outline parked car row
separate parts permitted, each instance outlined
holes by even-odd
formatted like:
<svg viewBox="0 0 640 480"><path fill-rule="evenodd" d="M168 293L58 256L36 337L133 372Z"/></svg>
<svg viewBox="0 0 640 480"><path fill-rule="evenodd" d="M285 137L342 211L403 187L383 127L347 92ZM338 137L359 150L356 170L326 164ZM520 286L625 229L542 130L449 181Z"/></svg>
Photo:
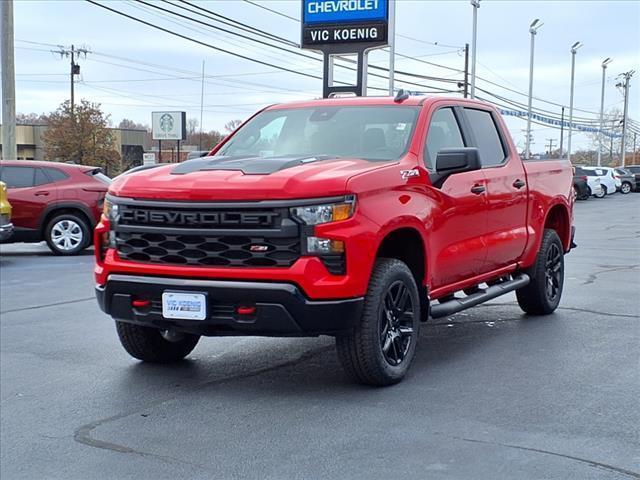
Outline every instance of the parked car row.
<svg viewBox="0 0 640 480"><path fill-rule="evenodd" d="M625 194L635 191L640 191L640 166L633 166L622 168L579 166L574 166L574 191L578 200L585 200L591 196L598 198L603 198L608 195L618 192Z"/></svg>
<svg viewBox="0 0 640 480"><path fill-rule="evenodd" d="M45 240L53 253L60 255L75 255L92 244L92 232L100 217L106 192L111 181L98 167L51 162L27 161L0 161L0 181L6 185L8 201L12 207L10 211L13 232L9 235L4 235L5 227L0 224L0 242L37 242ZM5 223L5 211L4 202L0 202L1 223Z"/></svg>

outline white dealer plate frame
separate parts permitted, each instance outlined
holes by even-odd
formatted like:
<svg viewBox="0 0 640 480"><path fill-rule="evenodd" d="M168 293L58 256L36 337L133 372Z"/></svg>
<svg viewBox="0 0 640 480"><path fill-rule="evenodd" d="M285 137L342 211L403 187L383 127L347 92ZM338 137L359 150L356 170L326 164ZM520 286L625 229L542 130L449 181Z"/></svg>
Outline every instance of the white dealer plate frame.
<svg viewBox="0 0 640 480"><path fill-rule="evenodd" d="M200 321L207 319L207 295L204 293L177 291L164 291L162 295L162 314L164 318L169 319L197 320Z"/></svg>

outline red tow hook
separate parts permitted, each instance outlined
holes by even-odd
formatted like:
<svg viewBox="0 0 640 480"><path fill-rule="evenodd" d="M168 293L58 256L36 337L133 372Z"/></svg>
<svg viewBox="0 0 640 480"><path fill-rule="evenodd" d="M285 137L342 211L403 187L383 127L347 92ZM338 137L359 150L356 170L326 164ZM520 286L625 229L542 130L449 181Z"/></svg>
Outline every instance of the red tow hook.
<svg viewBox="0 0 640 480"><path fill-rule="evenodd" d="M150 306L151 305L151 301L147 299L135 299L133 300L132 301L132 306L135 308L145 308Z"/></svg>
<svg viewBox="0 0 640 480"><path fill-rule="evenodd" d="M236 308L236 313L239 315L247 316L251 315L255 315L257 308L254 306L247 306L241 305Z"/></svg>

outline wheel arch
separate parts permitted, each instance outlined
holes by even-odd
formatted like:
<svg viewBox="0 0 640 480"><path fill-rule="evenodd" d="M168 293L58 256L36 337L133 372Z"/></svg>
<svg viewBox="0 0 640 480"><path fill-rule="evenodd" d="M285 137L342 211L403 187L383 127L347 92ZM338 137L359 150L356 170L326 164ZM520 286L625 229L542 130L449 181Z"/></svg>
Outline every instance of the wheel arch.
<svg viewBox="0 0 640 480"><path fill-rule="evenodd" d="M40 226L40 233L42 237L44 237L46 228L49 222L56 216L62 214L73 214L78 215L85 220L90 230L92 230L95 226L90 209L85 205L73 202L63 202L50 205L46 208L41 217Z"/></svg>
<svg viewBox="0 0 640 480"><path fill-rule="evenodd" d="M426 246L423 237L416 228L404 226L390 231L386 233L379 245L376 254L376 258L394 258L405 263L413 275L420 293L422 317L426 319L426 314L428 310L428 302L426 282L427 274L427 255Z"/></svg>
<svg viewBox="0 0 640 480"><path fill-rule="evenodd" d="M551 207L547 213L544 224L544 229L550 229L555 230L559 237L566 253L570 249L571 237L571 219L569 211L566 205L559 203Z"/></svg>

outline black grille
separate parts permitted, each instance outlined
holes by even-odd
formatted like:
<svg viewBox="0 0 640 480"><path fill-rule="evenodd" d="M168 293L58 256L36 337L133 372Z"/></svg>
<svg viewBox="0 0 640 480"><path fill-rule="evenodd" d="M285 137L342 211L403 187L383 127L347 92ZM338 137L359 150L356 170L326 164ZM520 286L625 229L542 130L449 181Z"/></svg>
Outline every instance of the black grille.
<svg viewBox="0 0 640 480"><path fill-rule="evenodd" d="M238 236L210 236L151 233L116 232L116 244L119 255L122 259L141 262L163 263L204 266L255 267L290 267L300 255L300 238L277 238Z"/></svg>
<svg viewBox="0 0 640 480"><path fill-rule="evenodd" d="M289 267L301 256L300 226L289 217L289 211L287 207L266 208L262 206L253 208L244 203L242 208L233 208L226 204L222 206L197 204L193 206L183 203L173 205L168 203L148 205L149 202L136 201L131 204L120 204L117 218L113 225L115 232L116 248L120 257L124 260L139 262L196 266L243 267Z"/></svg>

